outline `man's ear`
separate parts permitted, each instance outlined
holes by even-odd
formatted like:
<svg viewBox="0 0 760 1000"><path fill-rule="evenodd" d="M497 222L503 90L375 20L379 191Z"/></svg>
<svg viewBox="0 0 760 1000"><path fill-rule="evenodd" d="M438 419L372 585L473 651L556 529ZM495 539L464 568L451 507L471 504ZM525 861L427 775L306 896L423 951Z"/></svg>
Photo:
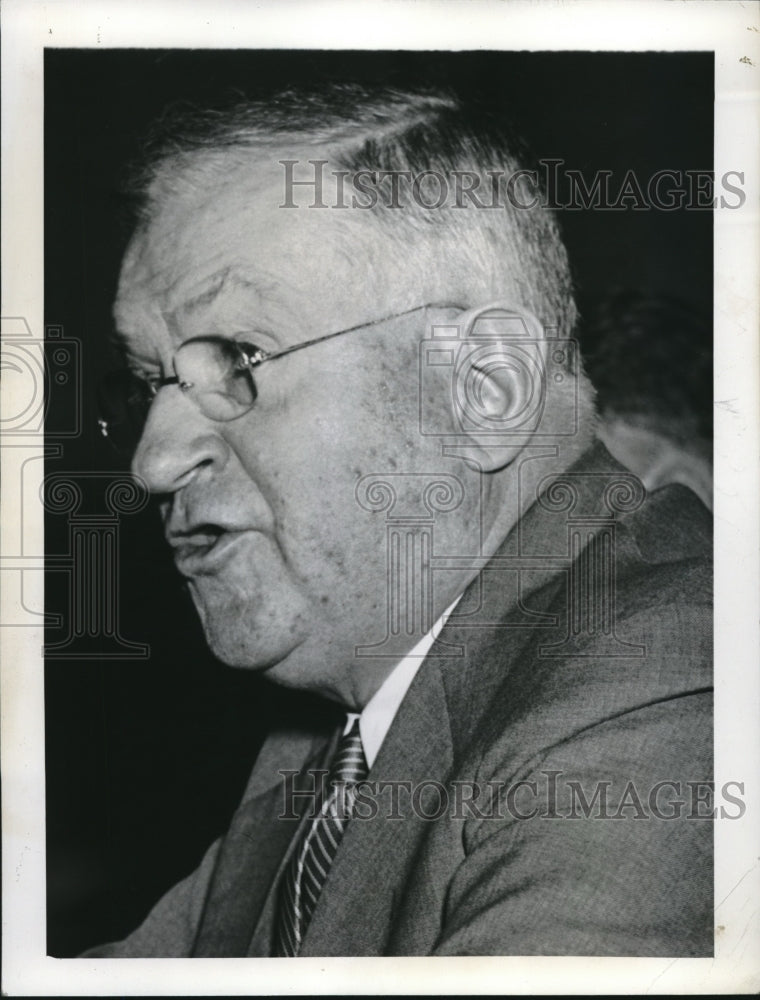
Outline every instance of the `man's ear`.
<svg viewBox="0 0 760 1000"><path fill-rule="evenodd" d="M541 417L545 401L545 341L543 326L529 310L508 303L499 302L468 311L457 317L459 340L453 367L450 399L451 417L461 440L445 451L459 455L472 466L482 471L493 472L507 466L521 453L531 438Z"/></svg>

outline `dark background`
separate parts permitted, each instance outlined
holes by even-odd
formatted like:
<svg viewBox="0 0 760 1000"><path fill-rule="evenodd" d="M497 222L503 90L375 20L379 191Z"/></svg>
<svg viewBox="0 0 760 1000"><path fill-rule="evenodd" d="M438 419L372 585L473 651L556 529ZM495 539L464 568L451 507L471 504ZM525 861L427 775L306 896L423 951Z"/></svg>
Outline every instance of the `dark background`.
<svg viewBox="0 0 760 1000"><path fill-rule="evenodd" d="M45 320L79 343L79 370L61 386L50 379L46 435L63 446L62 455L47 461L46 473L118 472L120 463L97 432L94 385L111 361L106 342L119 264L131 227L122 188L127 166L138 155L146 129L167 104L178 99L214 100L232 89L258 95L295 82L350 79L407 85L440 83L510 115L538 158L559 157L590 180L596 170L611 170L618 182L631 167L644 182L659 169L710 170L713 158L713 53L471 53L98 50L47 50L45 62ZM98 639L75 639L46 669L46 740L48 860L48 951L62 957L129 932L164 891L194 868L207 845L227 827L265 730L273 719L291 712L322 710L308 702L298 705L253 676L220 665L206 652L200 628L165 550L155 512L150 509L119 519L119 632L124 639L150 644L146 659L86 658L98 649ZM712 317L712 217L710 211L655 211L564 211L560 217L572 261L582 314L619 285L678 297L696 310L709 331ZM49 629L47 643L65 641L70 620L68 576L51 570L46 585L47 610L64 616L64 627ZM45 519L48 556L68 553L70 517L50 512ZM79 478L86 490L81 512L103 515L103 480ZM81 403L81 427L71 422L76 403Z"/></svg>

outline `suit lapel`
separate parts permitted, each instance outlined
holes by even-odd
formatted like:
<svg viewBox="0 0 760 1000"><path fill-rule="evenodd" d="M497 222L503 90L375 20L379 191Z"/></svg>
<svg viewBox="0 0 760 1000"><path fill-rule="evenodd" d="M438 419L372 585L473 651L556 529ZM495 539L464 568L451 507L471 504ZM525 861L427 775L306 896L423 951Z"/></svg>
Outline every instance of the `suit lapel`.
<svg viewBox="0 0 760 1000"><path fill-rule="evenodd" d="M286 810L285 785L280 770L298 771L293 785L297 791L308 792L313 790L312 777L307 771L321 768L330 755L332 741L324 733L290 732L274 733L262 747L242 802L224 839L209 890L193 952L194 957L239 957L246 954L269 955L274 911L274 889L296 832L312 800L306 795L293 799L290 818L282 818Z"/></svg>
<svg viewBox="0 0 760 1000"><path fill-rule="evenodd" d="M390 932L400 889L413 866L414 858L430 821L415 815L408 788L419 788L428 781L427 793L417 805L426 811L435 808L436 794L432 782L444 783L453 763L449 717L437 659L427 659L415 678L368 776L368 784L375 782L397 783L378 787L377 793L367 797L367 808L359 807L347 828L305 937L301 953L305 956L354 955L381 955ZM398 788L397 819L386 818L393 808L391 797L392 787ZM362 818L359 811L366 814L373 805L378 811L372 818Z"/></svg>

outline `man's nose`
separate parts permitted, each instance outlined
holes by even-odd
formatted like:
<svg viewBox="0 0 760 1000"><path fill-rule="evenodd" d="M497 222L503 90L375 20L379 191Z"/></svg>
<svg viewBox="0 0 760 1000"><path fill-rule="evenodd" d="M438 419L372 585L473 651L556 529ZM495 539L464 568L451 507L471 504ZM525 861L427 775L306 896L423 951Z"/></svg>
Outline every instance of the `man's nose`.
<svg viewBox="0 0 760 1000"><path fill-rule="evenodd" d="M173 493L187 485L197 476L205 471L218 471L223 468L229 458L229 447L223 437L217 432L215 423L204 417L191 401L184 397L177 387L168 387L158 393L150 408L148 418L132 462L132 473L142 478L152 493Z"/></svg>

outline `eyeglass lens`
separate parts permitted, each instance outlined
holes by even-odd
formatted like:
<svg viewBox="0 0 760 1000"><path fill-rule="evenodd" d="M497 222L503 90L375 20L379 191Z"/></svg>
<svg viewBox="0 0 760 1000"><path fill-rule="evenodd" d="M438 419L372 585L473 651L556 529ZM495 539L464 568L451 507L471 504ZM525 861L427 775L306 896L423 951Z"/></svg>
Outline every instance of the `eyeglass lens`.
<svg viewBox="0 0 760 1000"><path fill-rule="evenodd" d="M174 358L174 368L179 389L188 396L207 418L219 421L230 421L246 413L254 404L257 393L249 359L256 351L255 347L218 337L204 337L185 342L177 351ZM151 382L125 370L105 376L100 387L101 431L118 450L127 453L133 452L141 436L153 398L162 381Z"/></svg>
<svg viewBox="0 0 760 1000"><path fill-rule="evenodd" d="M220 338L203 338L186 342L178 350L175 356L174 365L181 391L186 392L207 418L220 421L228 421L242 415L249 410L255 401L257 393L248 357L256 349L249 345L244 345Z"/></svg>

